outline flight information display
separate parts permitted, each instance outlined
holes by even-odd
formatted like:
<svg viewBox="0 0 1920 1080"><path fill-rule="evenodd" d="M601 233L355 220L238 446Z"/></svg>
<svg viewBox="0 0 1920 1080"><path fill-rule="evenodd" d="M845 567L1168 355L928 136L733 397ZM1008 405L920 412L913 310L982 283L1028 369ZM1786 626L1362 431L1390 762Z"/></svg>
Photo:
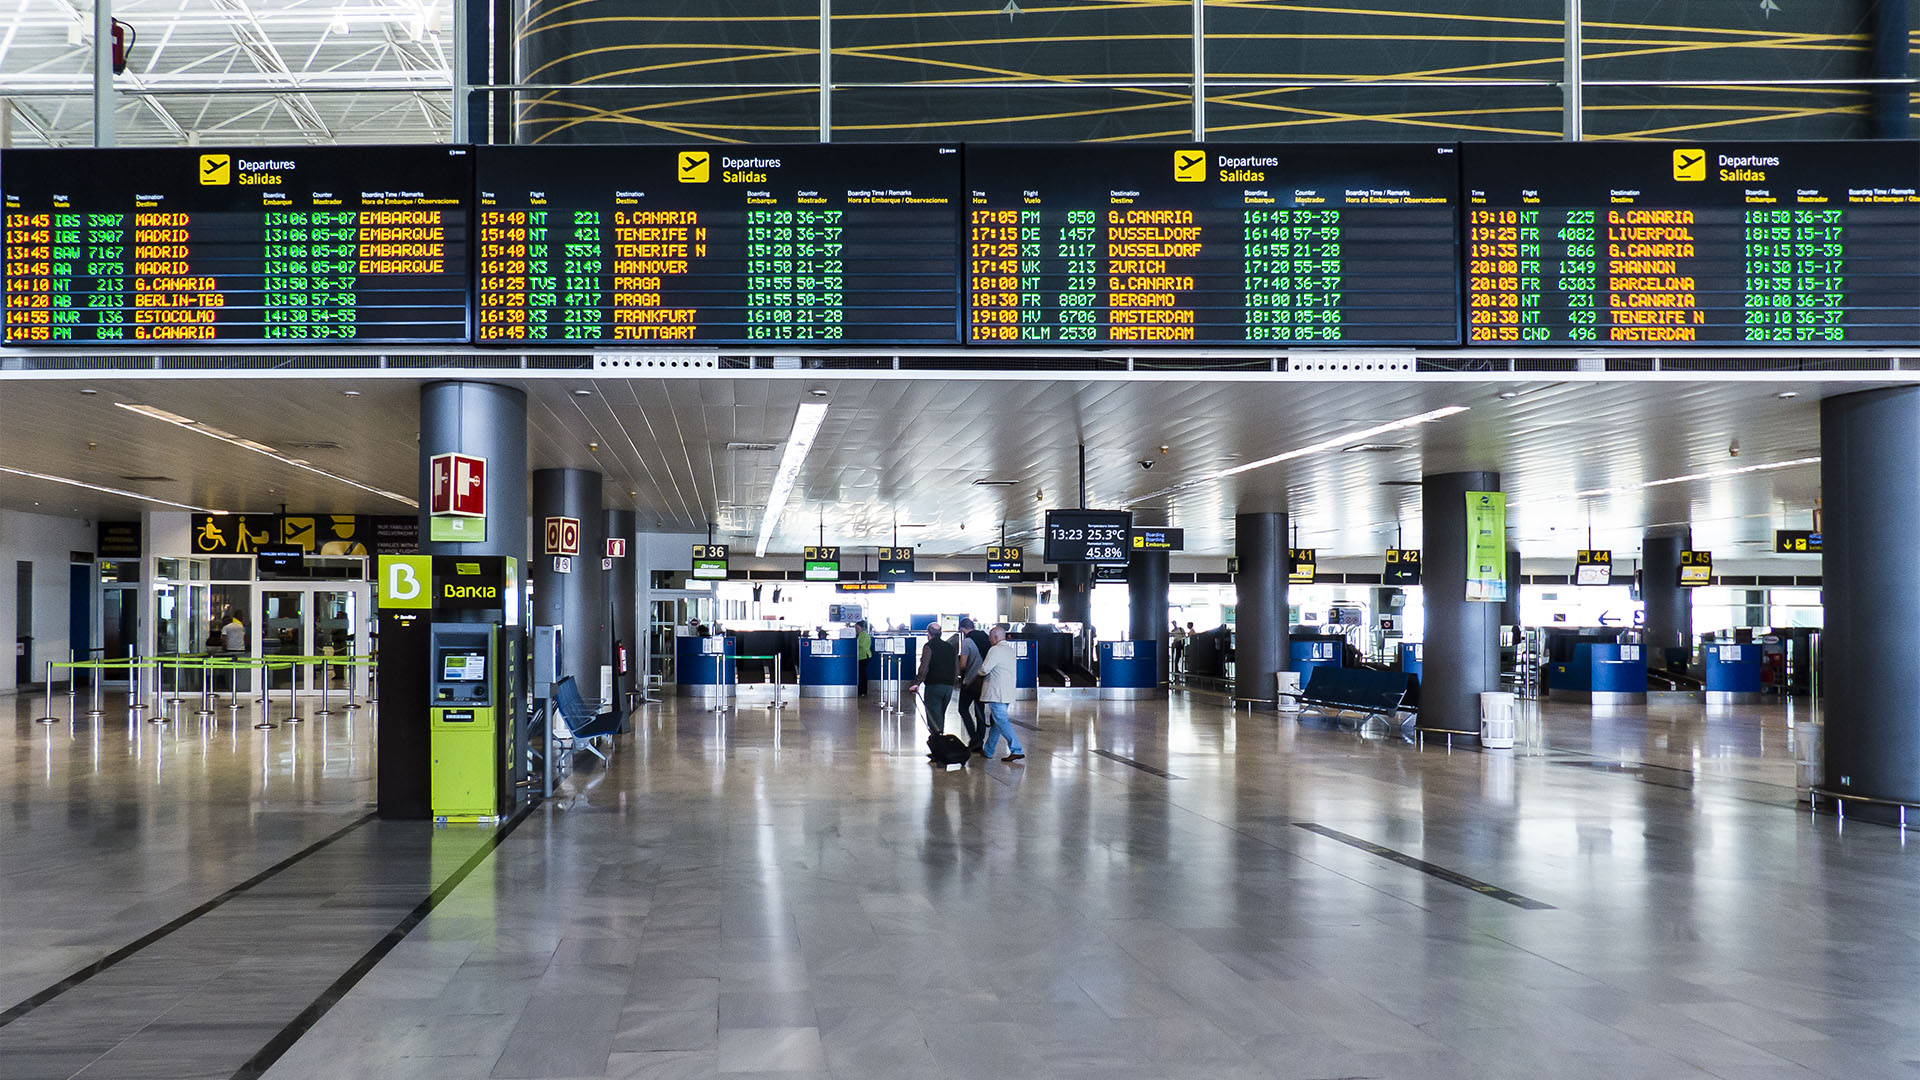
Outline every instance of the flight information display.
<svg viewBox="0 0 1920 1080"><path fill-rule="evenodd" d="M876 146L788 145L725 147L507 147L478 149L477 342L481 344L630 342L955 343L959 324L959 147L950 145Z"/></svg>
<svg viewBox="0 0 1920 1080"><path fill-rule="evenodd" d="M966 147L969 343L1344 344L1452 344L1458 342L1457 155L1453 144L1309 145L1209 145L1201 146Z"/></svg>
<svg viewBox="0 0 1920 1080"><path fill-rule="evenodd" d="M34 150L6 152L0 191L4 256L5 341L10 344L198 344L221 342L287 344L462 341L469 339L467 210L472 188L471 150L463 147L347 147Z"/></svg>
<svg viewBox="0 0 1920 1080"><path fill-rule="evenodd" d="M1462 151L1467 307L1466 343L1513 342L1560 343L1884 344L1920 342L1920 143L1863 141L1818 143L1592 143L1464 144Z"/></svg>

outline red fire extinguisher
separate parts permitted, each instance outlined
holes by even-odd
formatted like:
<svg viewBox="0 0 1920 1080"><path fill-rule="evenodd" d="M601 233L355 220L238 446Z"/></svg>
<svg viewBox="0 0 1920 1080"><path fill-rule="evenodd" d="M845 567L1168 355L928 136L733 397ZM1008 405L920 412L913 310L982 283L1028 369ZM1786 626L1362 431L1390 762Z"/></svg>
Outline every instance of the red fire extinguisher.
<svg viewBox="0 0 1920 1080"><path fill-rule="evenodd" d="M624 641L617 641L615 648L617 674L624 676L629 673L629 656L627 647Z"/></svg>
<svg viewBox="0 0 1920 1080"><path fill-rule="evenodd" d="M137 40L137 35L131 25L115 19L111 21L111 62L112 72L117 75L125 72L133 45Z"/></svg>

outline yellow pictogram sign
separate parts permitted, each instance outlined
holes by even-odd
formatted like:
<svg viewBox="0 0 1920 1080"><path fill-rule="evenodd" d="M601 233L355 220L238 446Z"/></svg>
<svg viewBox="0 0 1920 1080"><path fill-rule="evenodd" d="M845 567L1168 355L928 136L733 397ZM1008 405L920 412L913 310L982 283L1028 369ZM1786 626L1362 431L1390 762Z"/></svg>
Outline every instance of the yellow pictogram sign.
<svg viewBox="0 0 1920 1080"><path fill-rule="evenodd" d="M199 183L204 186L224 186L231 184L231 156L226 154L204 154L199 156Z"/></svg>
<svg viewBox="0 0 1920 1080"><path fill-rule="evenodd" d="M702 151L684 151L679 153L677 179L682 183L708 183L711 158L711 153Z"/></svg>
<svg viewBox="0 0 1920 1080"><path fill-rule="evenodd" d="M1204 182L1207 177L1206 167L1207 157L1205 151L1174 151L1174 177L1177 182Z"/></svg>
<svg viewBox="0 0 1920 1080"><path fill-rule="evenodd" d="M1672 151L1672 170L1674 181L1703 182L1707 177L1707 155L1704 150L1696 148L1681 148Z"/></svg>

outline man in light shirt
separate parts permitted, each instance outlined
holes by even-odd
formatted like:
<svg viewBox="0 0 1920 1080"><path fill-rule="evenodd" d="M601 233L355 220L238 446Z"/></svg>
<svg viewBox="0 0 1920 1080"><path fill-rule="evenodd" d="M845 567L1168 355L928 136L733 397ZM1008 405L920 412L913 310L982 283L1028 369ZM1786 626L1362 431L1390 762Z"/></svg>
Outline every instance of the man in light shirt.
<svg viewBox="0 0 1920 1080"><path fill-rule="evenodd" d="M1004 623L994 625L989 632L990 647L979 669L982 686L979 699L986 704L991 720L984 748L985 756L992 758L998 739L1005 738L1010 753L1003 760L1010 763L1024 759L1024 750L1014 733L1008 714L1008 706L1013 697L1017 682L1017 656L1013 647L1007 640L1008 627Z"/></svg>

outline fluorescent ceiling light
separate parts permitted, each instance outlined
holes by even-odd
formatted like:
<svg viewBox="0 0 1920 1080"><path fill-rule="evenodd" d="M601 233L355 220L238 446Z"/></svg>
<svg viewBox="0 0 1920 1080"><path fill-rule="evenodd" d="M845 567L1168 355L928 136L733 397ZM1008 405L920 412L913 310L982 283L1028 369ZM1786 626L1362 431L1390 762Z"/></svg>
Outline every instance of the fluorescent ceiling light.
<svg viewBox="0 0 1920 1080"><path fill-rule="evenodd" d="M1122 508L1137 505L1232 476L1310 455L1343 449L1354 444L1363 443L1382 435L1434 422L1470 410L1464 406L1449 406L1355 431L1351 431L1279 454L1244 463L1140 497L1122 502Z"/></svg>
<svg viewBox="0 0 1920 1080"><path fill-rule="evenodd" d="M284 456L272 447L198 422L184 416L144 404L116 402L116 406L125 410L153 418L268 457L285 464L415 508L420 504L415 500L387 490L375 488L313 466L306 460Z"/></svg>
<svg viewBox="0 0 1920 1080"><path fill-rule="evenodd" d="M228 513L224 510L220 510L158 498L137 492L89 483L69 478L3 466L0 466L0 472L23 477L57 483L171 507L223 516Z"/></svg>
<svg viewBox="0 0 1920 1080"><path fill-rule="evenodd" d="M1629 493L1646 489L1698 481L1708 481L1745 475L1820 464L1821 459L1818 455L1784 461L1758 464L1719 470L1713 470L1657 479L1636 484L1580 491L1561 498L1585 498Z"/></svg>
<svg viewBox="0 0 1920 1080"><path fill-rule="evenodd" d="M756 557L764 557L786 503L789 499L805 459L823 422L829 406L825 403L811 402L798 405L795 420L773 482L764 512L756 550Z"/></svg>

